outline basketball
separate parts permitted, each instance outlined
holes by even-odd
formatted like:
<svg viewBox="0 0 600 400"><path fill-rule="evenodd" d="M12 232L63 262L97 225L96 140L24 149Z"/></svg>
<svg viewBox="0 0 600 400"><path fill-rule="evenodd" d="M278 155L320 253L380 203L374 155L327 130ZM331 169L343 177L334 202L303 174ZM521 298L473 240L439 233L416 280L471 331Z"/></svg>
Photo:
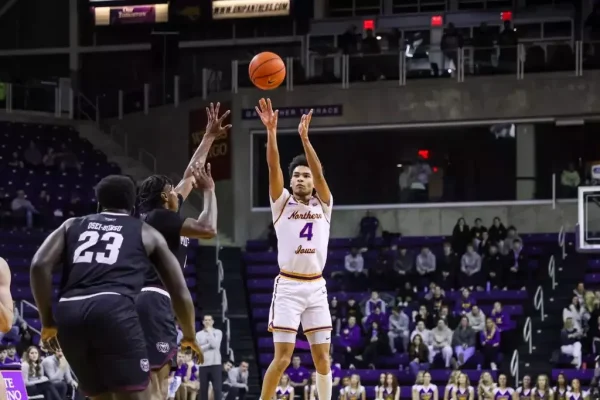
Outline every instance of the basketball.
<svg viewBox="0 0 600 400"><path fill-rule="evenodd" d="M270 52L262 52L253 57L249 66L249 76L252 83L258 88L264 90L271 90L279 87L286 77L286 68L284 62L277 54Z"/></svg>

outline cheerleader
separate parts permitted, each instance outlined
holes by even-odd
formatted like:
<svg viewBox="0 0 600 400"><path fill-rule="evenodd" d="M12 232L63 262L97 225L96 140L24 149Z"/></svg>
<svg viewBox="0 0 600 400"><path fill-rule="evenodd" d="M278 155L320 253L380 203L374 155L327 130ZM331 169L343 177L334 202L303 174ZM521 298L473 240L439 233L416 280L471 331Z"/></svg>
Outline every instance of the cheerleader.
<svg viewBox="0 0 600 400"><path fill-rule="evenodd" d="M423 376L423 380L421 385L416 385L417 387L413 389L413 400L438 400L439 395L437 386L431 383L431 374L428 372L424 372Z"/></svg>
<svg viewBox="0 0 600 400"><path fill-rule="evenodd" d="M305 386L304 391L304 400L318 400L318 394L316 388L316 372L312 372L309 384Z"/></svg>
<svg viewBox="0 0 600 400"><path fill-rule="evenodd" d="M364 386L362 386L360 380L360 376L356 374L352 374L350 378L350 382L348 386L344 390L344 395L343 400L366 400L366 392Z"/></svg>
<svg viewBox="0 0 600 400"><path fill-rule="evenodd" d="M475 395L474 392L474 388L470 385L470 381L468 376L463 373L459 373L456 381L456 385L452 393L452 400L474 400Z"/></svg>
<svg viewBox="0 0 600 400"><path fill-rule="evenodd" d="M513 388L507 386L507 378L505 374L500 374L498 377L498 385L494 388L492 392L495 400L513 400L515 392Z"/></svg>
<svg viewBox="0 0 600 400"><path fill-rule="evenodd" d="M538 376L536 385L532 392L532 396L533 400L550 400L553 398L553 394L552 390L549 386L549 380L546 374L542 374Z"/></svg>
<svg viewBox="0 0 600 400"><path fill-rule="evenodd" d="M444 390L444 393L443 400L451 400L453 397L453 391L455 390L458 376L459 376L460 372L459 370L455 370L450 374L448 382Z"/></svg>
<svg viewBox="0 0 600 400"><path fill-rule="evenodd" d="M557 377L557 382L556 386L553 387L552 390L554 394L554 400L567 400L567 393L571 391L571 389L568 385L564 374L560 373Z"/></svg>
<svg viewBox="0 0 600 400"><path fill-rule="evenodd" d="M400 390L397 379L393 374L389 373L385 375L385 384L380 393L377 394L378 398L382 400L399 400L400 394Z"/></svg>
<svg viewBox="0 0 600 400"><path fill-rule="evenodd" d="M382 394L384 389L386 385L386 374L381 372L378 384L375 388L375 400L382 400Z"/></svg>
<svg viewBox="0 0 600 400"><path fill-rule="evenodd" d="M519 400L532 400L533 390L531 386L531 378L529 375L525 375L523 378L522 382L522 386L518 387L516 391L518 396Z"/></svg>
<svg viewBox="0 0 600 400"><path fill-rule="evenodd" d="M566 396L568 400L588 400L589 398L589 392L587 391L582 390L580 382L578 379L573 379L571 382L571 387L569 391Z"/></svg>
<svg viewBox="0 0 600 400"><path fill-rule="evenodd" d="M478 397L479 400L493 400L494 398L493 390L495 386L493 379L490 373L486 371L482 373L479 379L477 391Z"/></svg>
<svg viewBox="0 0 600 400"><path fill-rule="evenodd" d="M294 400L294 388L290 384L290 380L288 374L283 374L281 378L278 386L276 389L275 396L276 400Z"/></svg>

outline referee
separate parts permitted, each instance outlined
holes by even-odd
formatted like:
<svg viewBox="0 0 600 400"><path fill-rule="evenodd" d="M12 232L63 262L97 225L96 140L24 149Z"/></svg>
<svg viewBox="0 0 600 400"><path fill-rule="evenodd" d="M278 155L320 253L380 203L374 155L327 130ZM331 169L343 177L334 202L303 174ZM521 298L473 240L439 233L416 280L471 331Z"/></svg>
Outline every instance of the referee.
<svg viewBox="0 0 600 400"><path fill-rule="evenodd" d="M213 328L214 321L211 315L205 315L203 319L204 329L196 333L196 339L202 350L204 357L204 363L199 366L200 396L200 400L208 400L208 381L212 382L215 400L222 400L222 371L220 347L223 335L221 330Z"/></svg>

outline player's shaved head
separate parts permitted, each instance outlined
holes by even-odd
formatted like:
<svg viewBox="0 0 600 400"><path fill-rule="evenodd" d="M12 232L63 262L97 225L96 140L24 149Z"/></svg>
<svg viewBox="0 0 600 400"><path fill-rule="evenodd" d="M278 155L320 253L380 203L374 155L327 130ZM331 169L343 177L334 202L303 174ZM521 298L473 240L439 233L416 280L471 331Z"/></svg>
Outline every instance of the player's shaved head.
<svg viewBox="0 0 600 400"><path fill-rule="evenodd" d="M102 179L97 185L95 189L96 194L96 198L101 209L106 210L125 210L130 212L134 209L136 197L136 189L135 184L130 177L121 175L111 175Z"/></svg>

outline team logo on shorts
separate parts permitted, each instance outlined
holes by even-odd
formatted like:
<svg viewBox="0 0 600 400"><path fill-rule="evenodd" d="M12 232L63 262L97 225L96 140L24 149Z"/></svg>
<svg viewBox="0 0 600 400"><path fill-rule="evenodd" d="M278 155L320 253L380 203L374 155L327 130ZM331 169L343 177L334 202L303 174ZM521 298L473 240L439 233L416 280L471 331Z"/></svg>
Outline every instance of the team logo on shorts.
<svg viewBox="0 0 600 400"><path fill-rule="evenodd" d="M163 342L160 342L156 343L156 345L157 350L161 353L168 353L170 349L170 345L167 343Z"/></svg>
<svg viewBox="0 0 600 400"><path fill-rule="evenodd" d="M149 361L148 359L141 359L140 361L140 365L141 369L145 372L147 372L150 370L150 366Z"/></svg>

